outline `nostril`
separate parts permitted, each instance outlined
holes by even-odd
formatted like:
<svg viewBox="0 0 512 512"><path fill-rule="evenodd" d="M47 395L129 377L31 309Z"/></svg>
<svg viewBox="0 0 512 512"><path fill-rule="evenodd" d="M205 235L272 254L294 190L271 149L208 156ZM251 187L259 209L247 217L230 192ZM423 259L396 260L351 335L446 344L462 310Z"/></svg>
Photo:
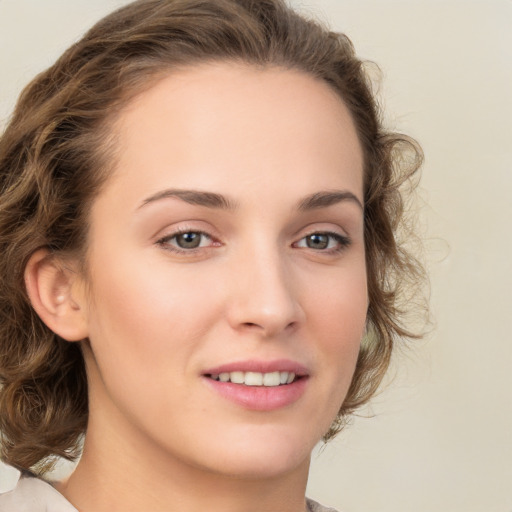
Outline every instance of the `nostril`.
<svg viewBox="0 0 512 512"><path fill-rule="evenodd" d="M244 322L240 325L244 328L251 330L262 330L271 334L275 331L281 331L279 330L287 331L291 330L295 328L298 322L293 321L280 328L276 326L269 325L268 323L264 323L260 324L256 322Z"/></svg>

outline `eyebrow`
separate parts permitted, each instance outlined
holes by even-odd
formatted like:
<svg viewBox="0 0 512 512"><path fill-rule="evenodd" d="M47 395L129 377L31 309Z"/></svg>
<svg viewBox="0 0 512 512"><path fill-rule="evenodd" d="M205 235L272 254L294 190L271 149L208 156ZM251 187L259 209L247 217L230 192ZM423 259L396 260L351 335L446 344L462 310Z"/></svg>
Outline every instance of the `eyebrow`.
<svg viewBox="0 0 512 512"><path fill-rule="evenodd" d="M173 189L168 189L159 192L149 197L143 201L139 208L143 207L150 203L167 198L177 198L187 203L194 205L203 206L208 208L228 210L233 210L237 207L235 202L220 194L209 192L193 190Z"/></svg>
<svg viewBox="0 0 512 512"><path fill-rule="evenodd" d="M364 208L362 203L355 194L349 191L335 190L328 190L315 193L308 196L301 200L298 205L298 211L306 211L328 207L338 203L348 201L353 202L359 206L363 211Z"/></svg>
<svg viewBox="0 0 512 512"><path fill-rule="evenodd" d="M193 205L203 206L209 208L227 210L234 210L238 207L236 202L218 193L194 190L174 189L167 189L156 193L145 199L139 207L139 209L153 202L168 198L176 198ZM303 212L316 209L325 208L346 201L354 202L364 211L364 207L356 195L349 191L335 190L328 190L314 193L300 200L297 207L298 210Z"/></svg>

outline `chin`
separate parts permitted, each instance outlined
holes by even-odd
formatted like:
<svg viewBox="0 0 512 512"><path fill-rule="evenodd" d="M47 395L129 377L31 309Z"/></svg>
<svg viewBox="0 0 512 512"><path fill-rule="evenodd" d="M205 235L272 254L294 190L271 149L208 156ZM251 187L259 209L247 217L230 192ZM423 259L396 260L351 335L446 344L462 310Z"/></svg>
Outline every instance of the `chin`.
<svg viewBox="0 0 512 512"><path fill-rule="evenodd" d="M234 478L247 479L260 479L274 478L298 471L303 471L307 474L311 452L320 438L301 435L282 430L274 426L268 429L264 428L257 432L231 439L224 443L217 439L215 452L212 456L212 460L218 461L217 470Z"/></svg>
<svg viewBox="0 0 512 512"><path fill-rule="evenodd" d="M282 456L262 457L260 452L258 455L242 457L238 456L236 460L224 459L220 472L233 478L245 480L262 480L279 478L295 472L305 470L306 474L309 467L310 453L298 455L299 454L279 454Z"/></svg>

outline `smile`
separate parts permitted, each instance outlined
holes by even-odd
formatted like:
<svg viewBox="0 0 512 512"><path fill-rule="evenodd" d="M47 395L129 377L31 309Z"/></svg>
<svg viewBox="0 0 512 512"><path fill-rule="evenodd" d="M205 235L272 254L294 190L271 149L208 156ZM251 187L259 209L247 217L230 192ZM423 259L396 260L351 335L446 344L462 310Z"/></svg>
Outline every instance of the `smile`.
<svg viewBox="0 0 512 512"><path fill-rule="evenodd" d="M270 361L255 360L235 361L208 369L202 373L203 380L214 393L234 404L245 409L255 411L271 411L285 407L290 406L301 398L310 384L310 372L308 368L298 362L288 359L279 359Z"/></svg>
<svg viewBox="0 0 512 512"><path fill-rule="evenodd" d="M226 382L230 382L236 384L242 384L248 386L256 386L275 387L290 384L297 378L294 372L282 371L277 371L265 373L255 372L249 371L245 372L241 371L234 371L232 372L224 372L217 374L212 374L208 376L215 381Z"/></svg>

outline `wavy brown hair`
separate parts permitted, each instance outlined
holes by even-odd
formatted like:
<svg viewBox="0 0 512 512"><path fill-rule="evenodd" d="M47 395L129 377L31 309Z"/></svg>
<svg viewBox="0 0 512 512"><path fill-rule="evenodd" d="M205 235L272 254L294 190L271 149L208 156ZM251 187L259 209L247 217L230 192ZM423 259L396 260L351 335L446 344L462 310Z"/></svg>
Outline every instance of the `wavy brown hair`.
<svg viewBox="0 0 512 512"><path fill-rule="evenodd" d="M384 131L364 62L357 58L348 38L294 12L282 0L138 0L104 18L24 90L0 142L0 449L1 460L19 469L43 474L55 457L76 458L88 419L87 379L80 344L67 342L50 331L31 307L24 284L24 267L35 250L44 246L56 255L84 255L87 242L88 213L92 202L108 176L116 155L110 127L118 112L134 96L174 69L209 61L233 61L299 70L329 84L349 107L364 153L365 237L369 295L368 336L363 342L350 390L326 439L338 432L345 418L374 394L388 366L394 341L413 336L403 325L400 297L406 282L417 282L423 272L415 260L398 242L397 234L403 219L404 201L399 187L415 173L421 161L421 151L413 139Z"/></svg>

